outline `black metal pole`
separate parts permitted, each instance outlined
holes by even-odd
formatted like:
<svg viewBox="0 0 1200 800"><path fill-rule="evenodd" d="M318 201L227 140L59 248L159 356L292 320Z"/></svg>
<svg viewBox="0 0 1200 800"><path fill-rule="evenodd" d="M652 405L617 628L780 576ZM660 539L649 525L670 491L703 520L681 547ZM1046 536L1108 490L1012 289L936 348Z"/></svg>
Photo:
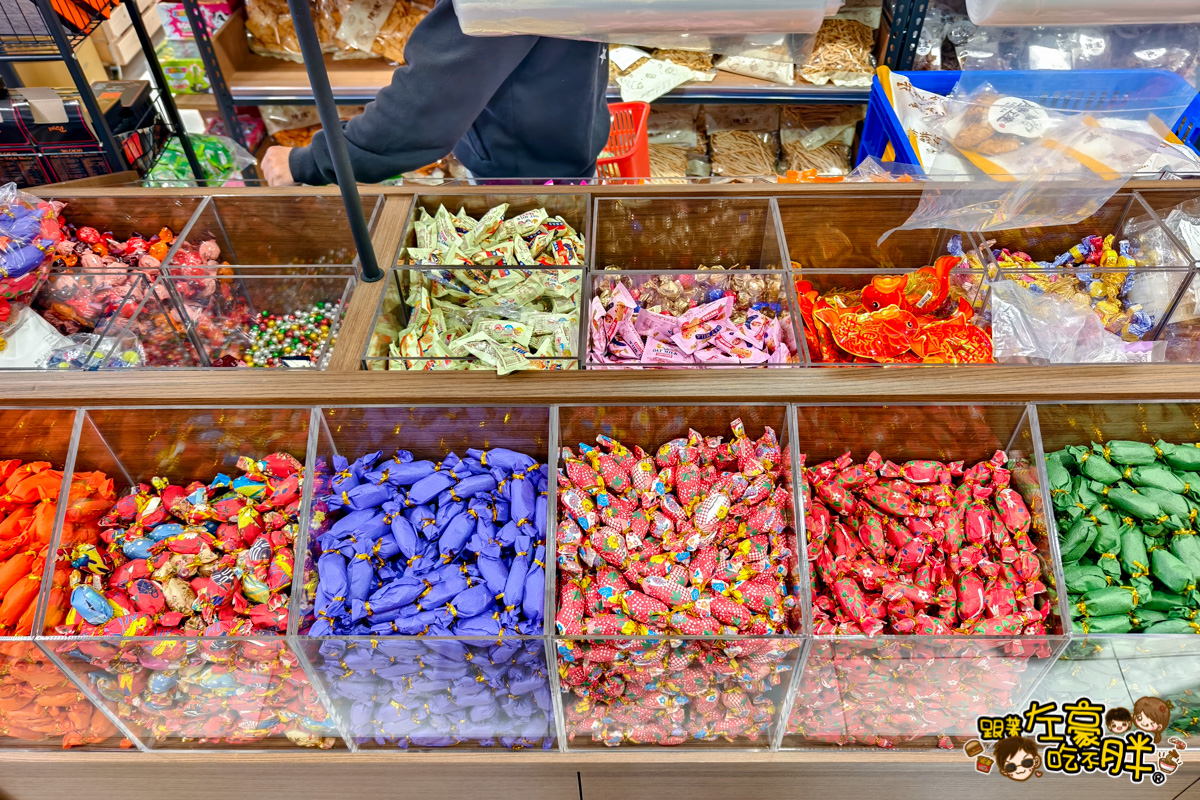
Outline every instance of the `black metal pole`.
<svg viewBox="0 0 1200 800"><path fill-rule="evenodd" d="M288 0L288 5L320 118L358 253L362 271L362 279L367 282L377 281L383 277L371 241L368 224L364 214L335 101L324 62L320 44L307 0Z"/></svg>
<svg viewBox="0 0 1200 800"><path fill-rule="evenodd" d="M193 34L193 38L201 57L211 90L230 137L249 152L253 152L246 137L238 116L236 108L212 43L211 36L216 32L209 29L207 19L198 7L197 0L182 0ZM243 176L256 178L261 177L256 165L243 170Z"/></svg>
<svg viewBox="0 0 1200 800"><path fill-rule="evenodd" d="M152 40L149 35L137 5L137 0L124 0L124 4L131 17L132 24L147 60L154 81L158 89L160 101L165 109L172 128L181 145L195 179L200 182L205 181L205 176L186 131L157 56Z"/></svg>
<svg viewBox="0 0 1200 800"><path fill-rule="evenodd" d="M61 57L69 72L90 118L91 123L103 149L109 168L114 172L124 171L129 168L122 151L115 138L100 108L90 84L78 60L71 43L64 32L60 21L49 0L35 0L47 28L55 41Z"/></svg>

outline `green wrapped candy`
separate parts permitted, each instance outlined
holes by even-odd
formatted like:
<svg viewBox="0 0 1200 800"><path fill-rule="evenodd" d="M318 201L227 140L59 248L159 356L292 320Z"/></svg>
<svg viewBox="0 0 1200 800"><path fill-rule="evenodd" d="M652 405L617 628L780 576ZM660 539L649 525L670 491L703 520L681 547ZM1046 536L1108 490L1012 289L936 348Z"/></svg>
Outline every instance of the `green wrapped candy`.
<svg viewBox="0 0 1200 800"><path fill-rule="evenodd" d="M1200 633L1200 625L1191 620L1181 619L1170 619L1156 623L1145 628L1144 633L1149 634L1171 634Z"/></svg>
<svg viewBox="0 0 1200 800"><path fill-rule="evenodd" d="M1161 440L1156 443L1155 447L1161 454L1162 459L1169 467L1186 472L1200 472L1200 445L1194 444L1184 444L1180 445L1170 444Z"/></svg>
<svg viewBox="0 0 1200 800"><path fill-rule="evenodd" d="M1194 575L1200 575L1200 540L1194 532L1185 533L1177 531L1170 543L1170 549L1173 554L1191 568Z"/></svg>
<svg viewBox="0 0 1200 800"><path fill-rule="evenodd" d="M1154 446L1146 443L1126 440L1113 440L1103 446L1093 443L1093 451L1104 455L1105 459L1113 463L1134 466L1153 464L1157 459L1157 453Z"/></svg>
<svg viewBox="0 0 1200 800"><path fill-rule="evenodd" d="M1083 517L1075 522L1067 531L1062 540L1061 549L1061 556L1064 563L1075 562L1085 555L1098 534L1098 529L1091 517Z"/></svg>
<svg viewBox="0 0 1200 800"><path fill-rule="evenodd" d="M1190 567L1164 547L1159 546L1154 548L1151 554L1152 575L1165 586L1175 592L1186 595L1196 590L1196 578Z"/></svg>
<svg viewBox="0 0 1200 800"><path fill-rule="evenodd" d="M1064 576L1068 592L1073 594L1084 593L1111 585L1112 581L1101 567L1096 565L1076 563L1064 566Z"/></svg>
<svg viewBox="0 0 1200 800"><path fill-rule="evenodd" d="M1077 505L1084 509L1090 509L1102 504L1107 505L1106 501L1103 495L1093 489L1093 483L1087 479L1081 476L1077 476L1074 491ZM1094 486L1103 489L1104 485L1097 482Z"/></svg>
<svg viewBox="0 0 1200 800"><path fill-rule="evenodd" d="M1128 587L1116 586L1111 586L1084 593L1082 600L1074 607L1079 614L1091 617L1100 617L1119 614L1126 615L1137 606L1137 592Z"/></svg>
<svg viewBox="0 0 1200 800"><path fill-rule="evenodd" d="M1129 616L1132 624L1135 629L1141 629L1168 619L1168 613L1139 606Z"/></svg>
<svg viewBox="0 0 1200 800"><path fill-rule="evenodd" d="M1122 478L1122 471L1104 459L1103 455L1084 447L1075 446L1066 448L1068 452L1075 461L1080 473L1091 480L1108 485L1115 483Z"/></svg>
<svg viewBox="0 0 1200 800"><path fill-rule="evenodd" d="M1146 577L1150 574L1149 567L1149 557L1145 543L1145 538L1139 529L1128 527L1122 532L1120 559L1127 575L1136 578Z"/></svg>
<svg viewBox="0 0 1200 800"><path fill-rule="evenodd" d="M1070 472L1063 462L1063 456L1067 455L1065 450L1046 455L1046 462L1048 482L1052 497L1052 502L1056 508L1061 508L1060 501L1063 505L1071 502L1068 496L1072 494L1072 477Z"/></svg>
<svg viewBox="0 0 1200 800"><path fill-rule="evenodd" d="M1161 507L1152 499L1138 492L1124 483L1107 487L1106 496L1111 505L1127 513L1144 520L1156 520L1163 516Z"/></svg>
<svg viewBox="0 0 1200 800"><path fill-rule="evenodd" d="M1153 592L1152 597L1143 603L1142 607L1153 610L1165 612L1169 614L1179 609L1186 609L1189 603L1187 599L1182 596L1161 591Z"/></svg>
<svg viewBox="0 0 1200 800"><path fill-rule="evenodd" d="M1125 477L1137 487L1150 487L1181 495L1188 489L1188 485L1172 471L1166 467L1159 464L1133 467L1126 470Z"/></svg>
<svg viewBox="0 0 1200 800"><path fill-rule="evenodd" d="M1113 634L1126 633L1132 630L1133 626L1128 614L1114 614L1101 616L1092 616L1081 619L1076 619L1071 622L1074 633L1083 635L1092 634Z"/></svg>

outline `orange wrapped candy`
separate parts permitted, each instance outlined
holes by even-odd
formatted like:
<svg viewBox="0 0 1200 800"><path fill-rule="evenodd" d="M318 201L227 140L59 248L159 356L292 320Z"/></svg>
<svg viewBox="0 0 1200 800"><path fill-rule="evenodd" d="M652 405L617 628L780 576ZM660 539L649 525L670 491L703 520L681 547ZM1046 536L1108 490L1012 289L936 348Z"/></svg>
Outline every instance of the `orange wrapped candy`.
<svg viewBox="0 0 1200 800"><path fill-rule="evenodd" d="M31 636L53 533L64 473L48 462L0 461L0 637ZM103 741L118 735L111 723L32 642L0 640L0 735L30 741L60 738L65 748ZM99 528L95 522L111 508L116 498L112 480L99 472L74 474L69 491L61 544L66 547L99 541ZM71 564L63 562L55 570L47 611L47 625L57 625L67 613L69 597L66 586Z"/></svg>

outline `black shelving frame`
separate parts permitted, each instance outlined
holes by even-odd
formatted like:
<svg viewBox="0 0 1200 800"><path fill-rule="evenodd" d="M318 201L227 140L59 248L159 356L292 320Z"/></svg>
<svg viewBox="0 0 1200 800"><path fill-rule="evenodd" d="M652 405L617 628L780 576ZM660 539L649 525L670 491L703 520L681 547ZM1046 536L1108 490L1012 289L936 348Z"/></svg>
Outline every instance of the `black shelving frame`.
<svg viewBox="0 0 1200 800"><path fill-rule="evenodd" d="M60 61L64 63L86 110L110 171L118 173L131 167L116 136L111 130L76 54L76 48L106 19L103 11L115 8L116 4L67 20L61 19L49 0L0 0L0 64L6 65L5 76L10 83L16 75L11 69L13 63ZM194 175L200 178L203 174L168 87L154 48L135 0L121 0L130 14L133 27L148 61L157 91L158 101L166 115L170 132L179 139ZM35 8L36 15L27 13Z"/></svg>

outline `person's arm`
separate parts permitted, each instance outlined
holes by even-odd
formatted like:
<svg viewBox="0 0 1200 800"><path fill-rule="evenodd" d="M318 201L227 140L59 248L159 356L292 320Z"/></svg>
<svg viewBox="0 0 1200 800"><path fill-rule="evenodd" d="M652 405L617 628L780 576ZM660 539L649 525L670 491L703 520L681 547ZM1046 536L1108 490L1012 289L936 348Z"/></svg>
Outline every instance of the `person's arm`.
<svg viewBox="0 0 1200 800"><path fill-rule="evenodd" d="M473 37L463 34L450 0L438 0L430 14L413 30L404 52L407 65L396 69L391 84L381 90L364 112L344 125L351 164L358 182L377 182L433 163L451 152L499 88L530 51L538 39L531 36L495 37ZM308 147L291 149L287 160L294 182L318 185L337 180L323 132L318 132Z"/></svg>

